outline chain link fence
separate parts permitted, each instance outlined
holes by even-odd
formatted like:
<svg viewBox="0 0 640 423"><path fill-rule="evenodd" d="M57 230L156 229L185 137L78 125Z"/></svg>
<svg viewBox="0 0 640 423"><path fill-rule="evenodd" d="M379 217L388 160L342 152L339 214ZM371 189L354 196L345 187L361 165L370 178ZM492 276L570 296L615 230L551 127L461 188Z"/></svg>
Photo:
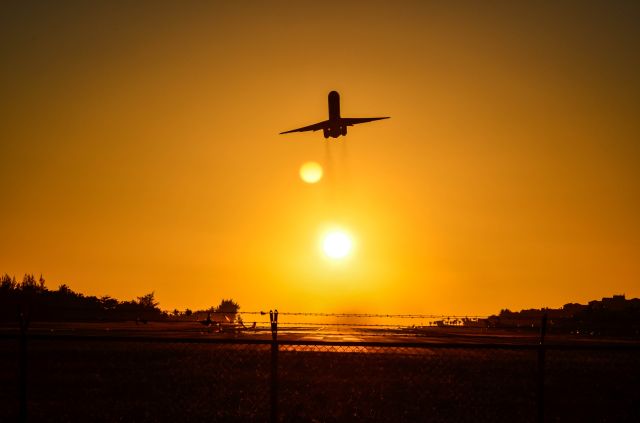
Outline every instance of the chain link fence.
<svg viewBox="0 0 640 423"><path fill-rule="evenodd" d="M281 384L282 416L284 421L345 421L349 420L414 422L423 421L530 421L536 411L535 392L536 357L533 351L475 348L471 346L448 347L360 346L306 346L289 345L281 347Z"/></svg>
<svg viewBox="0 0 640 423"><path fill-rule="evenodd" d="M341 422L345 421L398 422L485 422L570 421L640 421L640 348L636 345L554 346L540 347L536 345L283 341L241 339L179 338L82 337L37 336L29 338L27 354L27 388L28 422L190 422L223 421ZM19 421L19 402L20 356L17 337L0 338L0 421ZM545 349L541 368L539 347Z"/></svg>
<svg viewBox="0 0 640 423"><path fill-rule="evenodd" d="M28 422L148 422L265 421L269 419L270 401L269 397L270 345L243 343L224 343L208 344L193 342L120 341L104 339L98 340L30 340L28 348ZM2 356L0 421L18 421L17 390L17 354L11 354L5 341Z"/></svg>
<svg viewBox="0 0 640 423"><path fill-rule="evenodd" d="M569 348L550 346L546 349L545 376L545 413L550 417L549 421L576 421L623 422L640 422L640 349L632 346L616 345L617 346L599 345L585 348Z"/></svg>

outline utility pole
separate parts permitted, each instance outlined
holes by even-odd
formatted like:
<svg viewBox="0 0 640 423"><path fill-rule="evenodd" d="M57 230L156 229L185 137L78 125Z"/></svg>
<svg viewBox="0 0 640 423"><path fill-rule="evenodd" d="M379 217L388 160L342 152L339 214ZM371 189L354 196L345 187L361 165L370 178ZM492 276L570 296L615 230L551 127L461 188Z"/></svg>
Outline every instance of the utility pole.
<svg viewBox="0 0 640 423"><path fill-rule="evenodd" d="M538 354L538 382L537 403L538 407L537 414L537 421L540 423L544 423L544 396L545 364L545 345L544 345L547 326L547 320L548 316L546 311L541 319L540 336Z"/></svg>

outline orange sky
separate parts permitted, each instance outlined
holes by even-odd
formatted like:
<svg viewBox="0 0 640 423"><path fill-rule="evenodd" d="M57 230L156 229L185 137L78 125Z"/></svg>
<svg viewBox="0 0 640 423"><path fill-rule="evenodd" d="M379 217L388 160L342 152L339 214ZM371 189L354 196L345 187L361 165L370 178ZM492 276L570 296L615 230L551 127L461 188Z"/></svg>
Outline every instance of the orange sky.
<svg viewBox="0 0 640 423"><path fill-rule="evenodd" d="M565 2L561 3L447 2L169 2L150 1L4 5L0 14L0 195L0 273L43 273L52 289L64 282L83 293L128 299L154 290L162 308L205 308L231 296L246 310L332 311L488 314L504 308L555 307L571 301L585 301L616 293L640 297L640 25L638 2ZM341 93L344 117L391 116L388 120L352 127L347 138L326 146L320 133L277 134L281 131L327 119L326 95L333 88ZM340 225L354 235L357 248L347 260L330 262L319 253L318 238L324 226ZM301 163L316 160L329 172L318 185L304 184L297 175Z"/></svg>

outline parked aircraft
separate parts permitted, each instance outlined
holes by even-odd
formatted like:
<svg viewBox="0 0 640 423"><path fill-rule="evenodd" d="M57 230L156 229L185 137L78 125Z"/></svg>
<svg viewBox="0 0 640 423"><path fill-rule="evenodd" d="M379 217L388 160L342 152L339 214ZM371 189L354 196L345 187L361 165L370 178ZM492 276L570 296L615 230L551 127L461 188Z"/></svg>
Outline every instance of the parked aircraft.
<svg viewBox="0 0 640 423"><path fill-rule="evenodd" d="M207 313L207 318L204 320L200 320L199 323L207 327L210 327L214 322L211 318L211 313Z"/></svg>
<svg viewBox="0 0 640 423"><path fill-rule="evenodd" d="M232 322L225 314L225 321L218 323L218 331L221 332L239 333L239 332L251 330L255 331L257 322L253 322L252 326L248 327L244 324L243 320L238 315L237 322Z"/></svg>
<svg viewBox="0 0 640 423"><path fill-rule="evenodd" d="M240 317L237 318L237 322L233 322L227 315L223 315L224 319L220 321L211 319L211 313L207 313L207 318L203 320L197 321L201 324L209 328L215 327L215 331L220 332L227 332L236 333L244 331L252 330L256 331L256 322L253 322L252 326L248 327L244 325L244 323Z"/></svg>
<svg viewBox="0 0 640 423"><path fill-rule="evenodd" d="M340 135L345 136L347 135L347 127L362 123L389 118L389 117L355 118L344 118L340 116L340 97L338 91L331 91L328 95L328 99L329 119L324 121L307 126L287 131L282 132L279 134L285 134L295 132L316 131L323 130L324 138L326 139L330 137L334 138L338 138Z"/></svg>

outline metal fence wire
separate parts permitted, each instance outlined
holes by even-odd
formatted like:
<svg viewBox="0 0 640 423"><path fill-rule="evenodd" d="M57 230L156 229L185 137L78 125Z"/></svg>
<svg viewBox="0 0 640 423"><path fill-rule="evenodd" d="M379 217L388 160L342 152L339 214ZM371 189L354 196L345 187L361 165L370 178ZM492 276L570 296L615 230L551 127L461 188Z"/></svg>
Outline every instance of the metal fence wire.
<svg viewBox="0 0 640 423"><path fill-rule="evenodd" d="M551 421L640 421L640 349L636 346L605 345L593 346L552 346L489 344L465 344L285 341L271 340L192 338L131 338L112 336L89 337L33 336L28 341L28 422L178 422L232 421L333 422L353 421L382 422L504 422ZM0 421L19 421L19 365L18 338L0 338ZM539 348L545 348L544 379L544 414L539 413Z"/></svg>

